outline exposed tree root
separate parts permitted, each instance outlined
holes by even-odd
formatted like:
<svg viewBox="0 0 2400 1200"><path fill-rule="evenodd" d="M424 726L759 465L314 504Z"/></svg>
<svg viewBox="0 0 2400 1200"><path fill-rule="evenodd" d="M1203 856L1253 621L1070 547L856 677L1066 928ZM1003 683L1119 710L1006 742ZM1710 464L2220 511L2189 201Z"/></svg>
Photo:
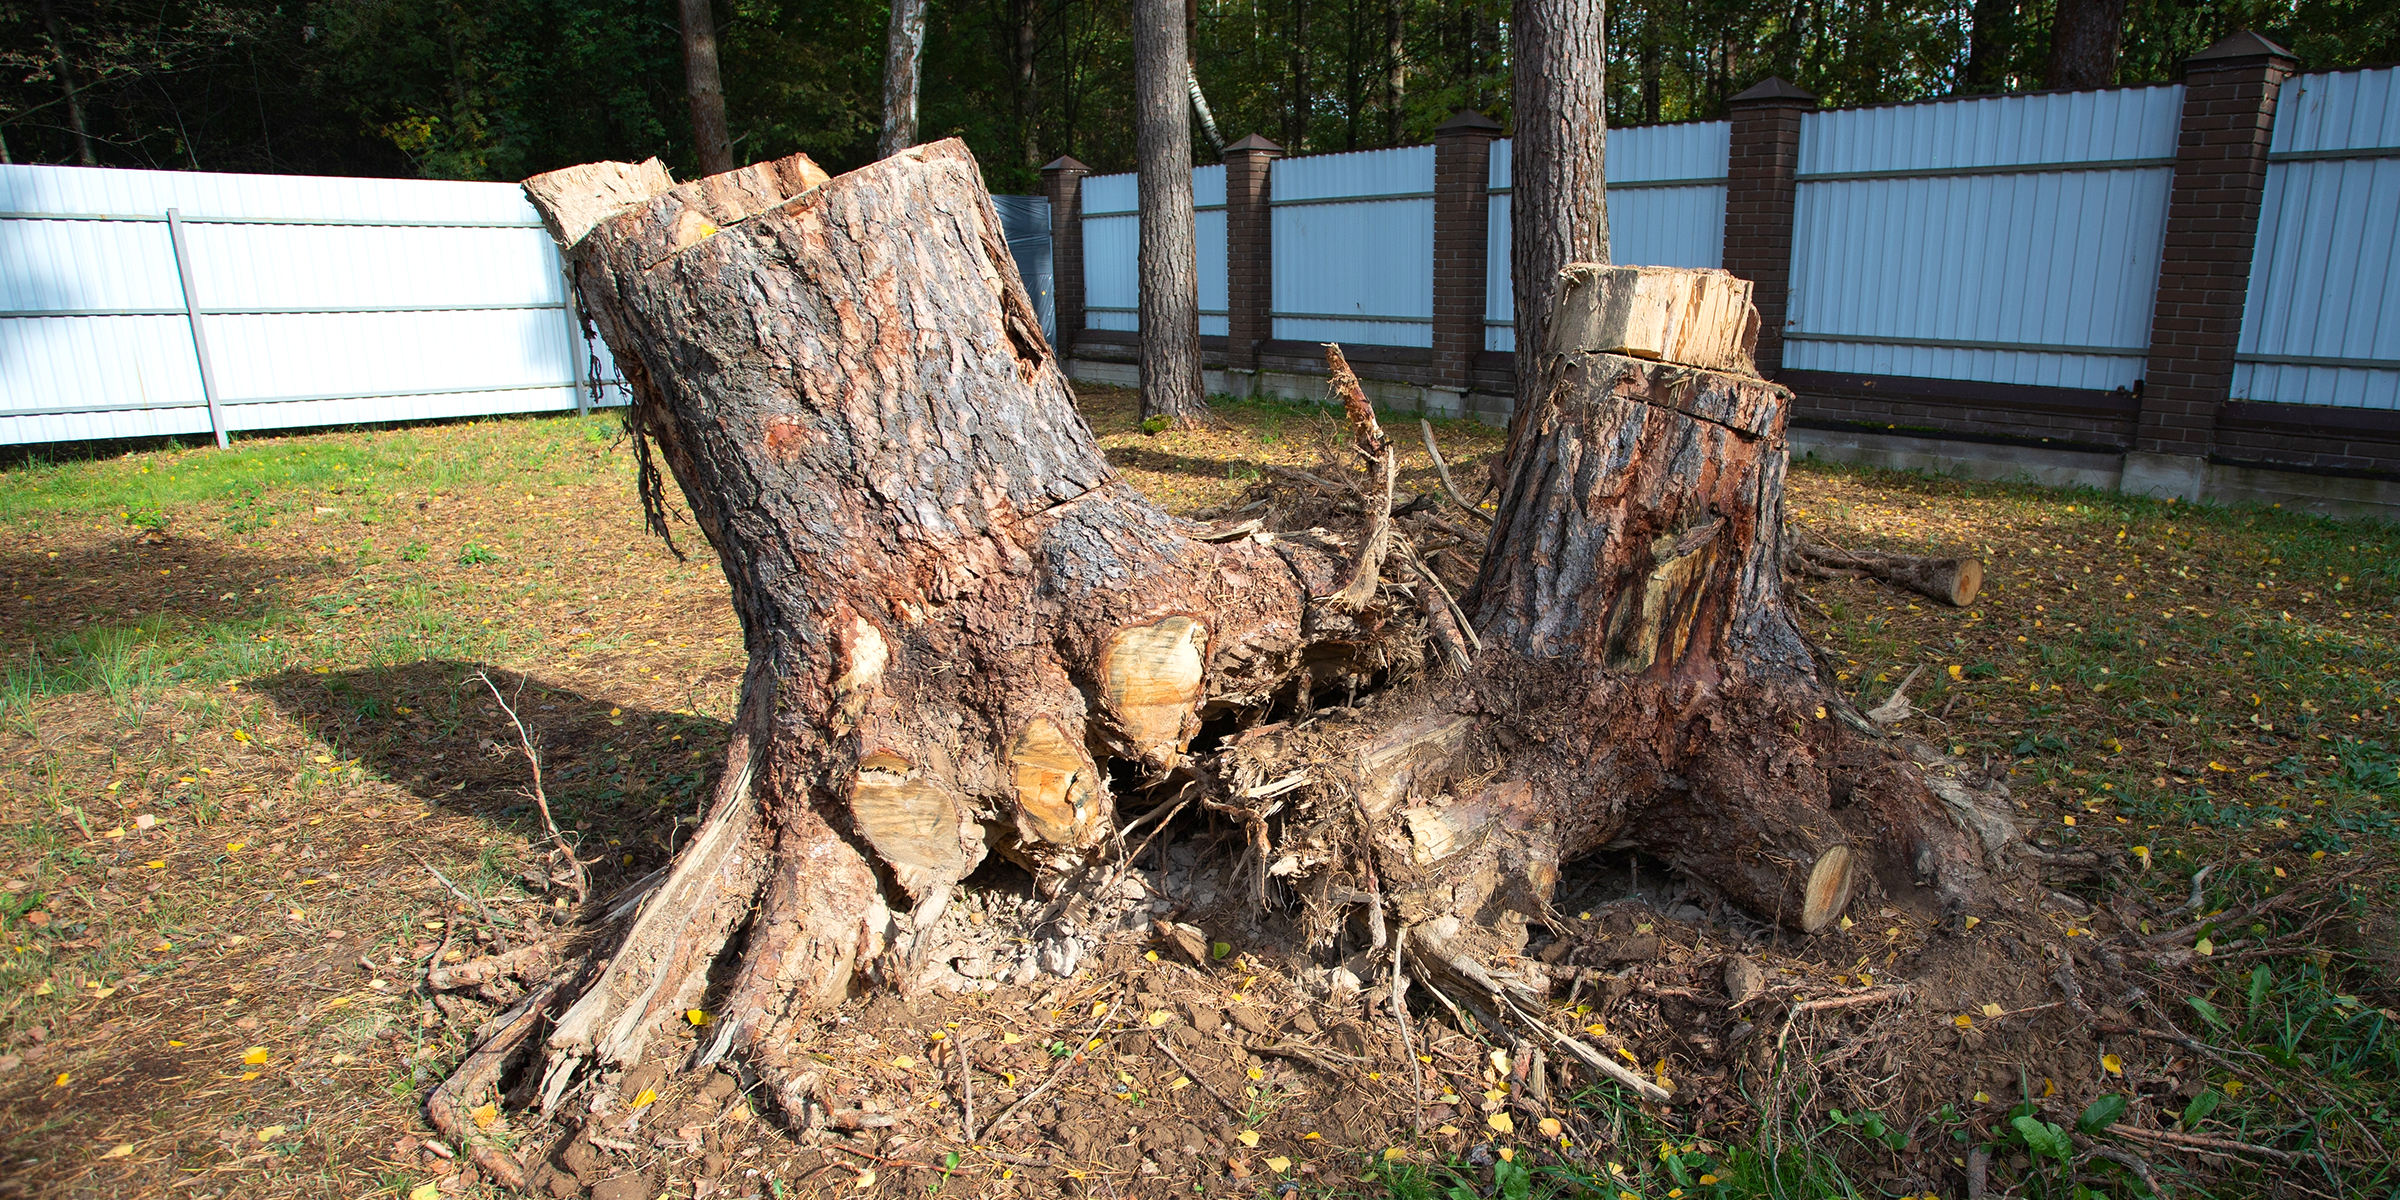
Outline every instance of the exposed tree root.
<svg viewBox="0 0 2400 1200"><path fill-rule="evenodd" d="M733 1054L798 1128L861 1123L797 1046L815 1016L863 989L922 992L945 977L936 934L962 881L994 852L1030 870L1059 928L1111 910L1126 867L1189 804L1238 829L1241 885L1256 905L1296 899L1300 940L1327 951L1356 916L1391 959L1395 1013L1412 974L1445 1004L1465 1004L1659 1103L1673 1094L1542 1021L1552 977L1520 954L1550 911L1561 865L1610 845L1643 847L1765 919L1807 934L1827 929L1859 896L1901 894L1953 911L1992 900L2012 829L2000 788L1927 749L1886 742L1829 687L1783 606L1784 390L1753 377L1591 352L1555 353L1484 539L1396 497L1396 453L1336 347L1327 354L1352 436L1332 463L1272 475L1301 499L1287 512L1265 493L1213 526L1160 513L1114 476L1073 407L963 146L918 147L831 182L798 156L673 188L653 165L580 167L529 183L636 395L636 424L675 476L727 571L753 656L722 772L702 825L578 990L542 990L438 1093L448 1122L543 1020L553 994L565 1005L539 1046L545 1109L584 1075L640 1062L662 1030L704 1001L721 1025L707 1055ZM1473 584L1457 594L1419 546L1448 539L1439 554L1481 553Z"/></svg>

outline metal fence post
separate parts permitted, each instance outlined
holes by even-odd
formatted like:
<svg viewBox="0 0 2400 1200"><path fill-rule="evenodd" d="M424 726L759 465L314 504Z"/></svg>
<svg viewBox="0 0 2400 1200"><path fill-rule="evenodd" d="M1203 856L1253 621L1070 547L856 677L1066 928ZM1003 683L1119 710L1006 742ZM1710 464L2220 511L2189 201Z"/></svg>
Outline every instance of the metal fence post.
<svg viewBox="0 0 2400 1200"><path fill-rule="evenodd" d="M204 396L209 414L210 426L219 449L227 448L229 444L214 377L181 216L178 208L169 208L167 212L171 241L191 332Z"/></svg>

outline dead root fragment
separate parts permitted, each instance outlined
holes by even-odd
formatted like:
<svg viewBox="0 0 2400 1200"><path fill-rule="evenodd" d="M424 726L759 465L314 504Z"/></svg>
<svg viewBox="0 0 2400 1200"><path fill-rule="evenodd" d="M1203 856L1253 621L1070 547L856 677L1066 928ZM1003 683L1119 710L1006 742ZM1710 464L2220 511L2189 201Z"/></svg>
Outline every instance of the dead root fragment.
<svg viewBox="0 0 2400 1200"><path fill-rule="evenodd" d="M494 1020L494 1030L428 1098L425 1112L430 1123L446 1137L467 1149L472 1160L506 1190L522 1191L525 1180L525 1166L515 1156L480 1135L470 1112L472 1100L497 1083L509 1060L538 1027L547 1004L567 977L562 973Z"/></svg>

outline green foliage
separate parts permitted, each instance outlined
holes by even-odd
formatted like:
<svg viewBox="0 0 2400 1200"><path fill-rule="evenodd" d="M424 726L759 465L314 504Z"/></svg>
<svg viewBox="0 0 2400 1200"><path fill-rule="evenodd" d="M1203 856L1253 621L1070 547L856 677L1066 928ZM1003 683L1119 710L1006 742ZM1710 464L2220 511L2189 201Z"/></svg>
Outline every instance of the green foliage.
<svg viewBox="0 0 2400 1200"><path fill-rule="evenodd" d="M676 6L663 0L497 0L477 6L434 0L162 0L51 0L96 157L109 166L507 180L580 161L661 156L683 176L694 171ZM1631 0L1608 7L1608 120L1619 125L1722 116L1728 97L1770 75L1782 75L1839 106L2044 87L2057 0L1815 6L1799 0ZM1197 6L1193 58L1225 138L1261 132L1297 155L1420 144L1454 111L1472 107L1507 125L1511 116L1508 0L1304 0L1260 6L1213 1ZM1042 162L1066 152L1105 172L1133 165L1130 5L1089 0L974 0L929 9L922 67L920 136L966 138L995 192L1034 192ZM803 150L838 172L874 156L887 6L866 0L716 0L717 44L736 156L751 161ZM2366 0L2166 0L2126 7L2119 82L2171 82L2189 55L2237 29L2253 28L2292 47L2308 69L2339 69L2400 58L2400 9ZM16 161L71 162L78 156L47 27L31 4L0 7L0 128ZM1215 162L1216 149L1195 137L1197 161Z"/></svg>

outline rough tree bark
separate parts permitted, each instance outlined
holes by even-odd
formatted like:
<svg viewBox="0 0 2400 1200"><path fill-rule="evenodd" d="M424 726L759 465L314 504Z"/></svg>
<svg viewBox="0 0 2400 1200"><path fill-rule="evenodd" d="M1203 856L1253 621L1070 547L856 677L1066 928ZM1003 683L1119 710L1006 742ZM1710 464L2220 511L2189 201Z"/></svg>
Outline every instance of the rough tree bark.
<svg viewBox="0 0 2400 1200"><path fill-rule="evenodd" d="M1539 406L1542 371L1531 359L1543 346L1558 272L1571 263L1606 263L1611 260L1605 196L1605 0L1514 0L1511 29L1514 49L1512 84L1516 115L1512 164L1512 285L1519 367L1510 438L1511 458L1525 422Z"/></svg>
<svg viewBox="0 0 2400 1200"><path fill-rule="evenodd" d="M723 1035L799 1124L829 1119L817 1076L794 1048L798 1025L864 986L914 987L931 930L963 878L997 852L1067 899L1118 849L1118 807L1188 794L1249 830L1246 870L1304 890L1312 914L1395 913L1413 953L1479 980L1542 919L1561 864L1612 843L1644 846L1767 918L1815 931L1862 890L1950 906L1976 902L2004 828L1940 761L1877 741L1826 682L1785 610L1778 571L1787 392L1749 374L1622 357L1602 318L1561 321L1479 581L1454 605L1409 543L1391 504L1394 450L1352 385L1357 529L1344 533L1208 526L1167 515L1127 487L1099 451L1039 330L971 155L951 141L916 148L828 182L803 155L675 187L656 163L583 166L528 180L527 190L568 253L581 297L632 385L632 425L672 473L726 571L752 656L720 781L701 829L588 976L562 985L532 1094L554 1098L581 1069L638 1060L654 1034L708 992ZM511 1048L481 1051L476 1076L440 1094L464 1112ZM1311 691L1346 680L1365 691L1356 704L1307 715ZM1248 725L1205 753L1191 743L1210 720ZM1589 306L1591 273L1561 303Z"/></svg>
<svg viewBox="0 0 2400 1200"><path fill-rule="evenodd" d="M879 157L888 157L917 143L918 132L919 89L927 0L891 0L884 71L883 110L878 150Z"/></svg>
<svg viewBox="0 0 2400 1200"><path fill-rule="evenodd" d="M2045 86L2054 89L2083 90L2107 87L2115 83L2126 0L2060 0L2053 25L2051 53Z"/></svg>
<svg viewBox="0 0 2400 1200"><path fill-rule="evenodd" d="M1194 94L1188 49L1185 7L1181 0L1135 0L1133 7L1140 242L1138 246L1140 403L1144 419L1163 418L1176 428L1198 425L1206 413L1198 325L1196 223L1192 185L1191 130L1186 108Z"/></svg>
<svg viewBox="0 0 2400 1200"><path fill-rule="evenodd" d="M704 175L720 174L734 168L717 52L711 0L680 0L679 8L689 104L693 128L695 156Z"/></svg>

